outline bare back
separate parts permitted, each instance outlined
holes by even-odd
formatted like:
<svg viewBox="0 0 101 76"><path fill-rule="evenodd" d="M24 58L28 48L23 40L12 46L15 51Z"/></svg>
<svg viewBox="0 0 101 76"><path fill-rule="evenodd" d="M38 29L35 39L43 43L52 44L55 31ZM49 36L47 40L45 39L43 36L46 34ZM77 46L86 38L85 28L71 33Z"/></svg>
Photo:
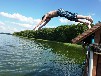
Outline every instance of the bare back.
<svg viewBox="0 0 101 76"><path fill-rule="evenodd" d="M52 18L53 17L58 17L57 10L53 10L55 11L51 11L47 13L47 16Z"/></svg>

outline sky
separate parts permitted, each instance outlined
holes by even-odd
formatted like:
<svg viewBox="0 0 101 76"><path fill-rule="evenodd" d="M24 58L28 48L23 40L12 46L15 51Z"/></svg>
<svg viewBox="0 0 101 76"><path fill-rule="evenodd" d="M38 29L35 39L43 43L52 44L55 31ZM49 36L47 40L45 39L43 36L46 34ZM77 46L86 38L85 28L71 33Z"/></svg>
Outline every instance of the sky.
<svg viewBox="0 0 101 76"><path fill-rule="evenodd" d="M32 30L40 21L43 15L50 11L59 9L60 8L64 8L62 9L67 10L74 13L78 13L78 14L86 16L90 16L92 17L94 21L93 24L95 24L99 21L101 21L101 0L0 0L0 32L10 33L17 32L25 30ZM46 28L50 28L50 27L54 28L58 26L69 24L77 24L77 22L71 21L68 20L68 19L61 17L57 17L52 19L51 20L46 26L43 27Z"/></svg>

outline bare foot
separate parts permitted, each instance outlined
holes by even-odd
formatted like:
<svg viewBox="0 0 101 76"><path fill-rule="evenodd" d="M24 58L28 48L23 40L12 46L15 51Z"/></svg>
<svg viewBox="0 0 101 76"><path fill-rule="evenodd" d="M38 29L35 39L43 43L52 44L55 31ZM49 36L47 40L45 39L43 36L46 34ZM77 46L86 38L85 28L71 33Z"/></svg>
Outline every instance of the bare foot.
<svg viewBox="0 0 101 76"><path fill-rule="evenodd" d="M35 31L35 27L33 30Z"/></svg>
<svg viewBox="0 0 101 76"><path fill-rule="evenodd" d="M89 30L91 27L90 23L88 26Z"/></svg>
<svg viewBox="0 0 101 76"><path fill-rule="evenodd" d="M85 23L88 27L90 30L91 26L90 24L92 23L86 22Z"/></svg>
<svg viewBox="0 0 101 76"><path fill-rule="evenodd" d="M92 23L93 23L93 19L89 16L85 18Z"/></svg>

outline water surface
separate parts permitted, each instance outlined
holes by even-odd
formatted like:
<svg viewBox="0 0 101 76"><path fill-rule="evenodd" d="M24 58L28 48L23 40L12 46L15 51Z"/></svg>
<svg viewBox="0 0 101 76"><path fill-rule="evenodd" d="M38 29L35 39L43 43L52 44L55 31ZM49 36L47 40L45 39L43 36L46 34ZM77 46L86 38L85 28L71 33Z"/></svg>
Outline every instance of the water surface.
<svg viewBox="0 0 101 76"><path fill-rule="evenodd" d="M84 60L84 55L79 51L72 50L72 47L71 49L67 46L62 43L58 43L49 41L35 40L31 40L18 37L10 35L0 34L0 76L81 76L82 72L82 70L83 66L81 64Z"/></svg>

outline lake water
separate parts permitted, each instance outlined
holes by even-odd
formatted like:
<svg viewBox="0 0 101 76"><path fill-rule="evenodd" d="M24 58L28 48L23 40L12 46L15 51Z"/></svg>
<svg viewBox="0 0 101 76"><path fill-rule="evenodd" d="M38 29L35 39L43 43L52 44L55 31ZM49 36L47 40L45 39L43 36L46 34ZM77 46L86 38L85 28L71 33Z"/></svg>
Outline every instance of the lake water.
<svg viewBox="0 0 101 76"><path fill-rule="evenodd" d="M83 65L82 67L81 63L83 62L84 58L84 57L81 52L75 51L68 49L68 47L62 43L58 43L49 41L35 40L31 40L18 37L10 35L0 34L0 76L82 76Z"/></svg>

